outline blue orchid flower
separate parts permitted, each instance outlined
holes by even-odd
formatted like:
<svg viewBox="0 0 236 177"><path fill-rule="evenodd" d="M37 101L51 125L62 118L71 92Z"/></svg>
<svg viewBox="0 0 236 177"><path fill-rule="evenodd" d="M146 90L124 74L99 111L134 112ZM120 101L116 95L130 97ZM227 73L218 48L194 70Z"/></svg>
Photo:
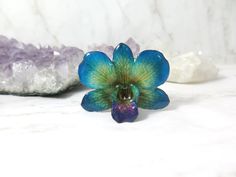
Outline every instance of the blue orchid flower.
<svg viewBox="0 0 236 177"><path fill-rule="evenodd" d="M136 60L133 56L131 49L126 44L120 43L115 49L113 53L113 60L110 60L106 54L98 51L94 51L86 53L79 67L78 74L79 74L80 82L87 87L95 90L91 91L84 96L81 104L84 109L88 111L101 111L111 109L113 119L119 123L124 122L132 122L138 117L138 107L146 109L160 109L166 107L169 103L168 95L162 90L156 87L162 84L167 80L169 73L169 64L161 52L154 50L146 50L140 53Z"/></svg>

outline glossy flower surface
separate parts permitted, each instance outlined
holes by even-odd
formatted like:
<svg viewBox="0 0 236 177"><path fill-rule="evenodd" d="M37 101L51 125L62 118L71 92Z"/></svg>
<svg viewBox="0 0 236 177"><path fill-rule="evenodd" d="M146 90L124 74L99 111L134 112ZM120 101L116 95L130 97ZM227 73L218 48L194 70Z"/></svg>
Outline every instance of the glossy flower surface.
<svg viewBox="0 0 236 177"><path fill-rule="evenodd" d="M154 50L146 50L140 53L136 59L133 56L131 49L126 44L120 43L115 49L113 53L113 58L111 61L105 53L97 51L88 52L84 57L82 62L79 66L78 75L79 73L80 82L85 86L94 90L86 94L83 99L81 104L84 109L88 111L101 111L111 109L113 119L119 123L124 122L132 122L138 117L138 107L146 109L160 109L166 107L169 103L169 99L166 93L157 87L162 84L167 80L169 73L169 64L161 52Z"/></svg>

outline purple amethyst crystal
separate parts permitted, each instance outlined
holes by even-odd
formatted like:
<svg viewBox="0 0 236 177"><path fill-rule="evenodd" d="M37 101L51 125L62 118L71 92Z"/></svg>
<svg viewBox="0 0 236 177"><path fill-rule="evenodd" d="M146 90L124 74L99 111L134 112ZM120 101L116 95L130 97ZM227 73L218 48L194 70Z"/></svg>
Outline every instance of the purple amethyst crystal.
<svg viewBox="0 0 236 177"><path fill-rule="evenodd" d="M23 95L48 95L57 94L79 83L78 74L78 66L82 60L84 53L83 51L75 47L68 47L64 46L58 47L37 47L31 44L25 44L14 39L10 39L4 36L0 36L0 93L14 94ZM101 51L105 53L112 58L114 47L103 44L101 45L94 45L89 47L89 50L97 50ZM134 56L138 54L139 50L139 45L131 38L129 38L126 43L131 47L134 52Z"/></svg>
<svg viewBox="0 0 236 177"><path fill-rule="evenodd" d="M100 51L104 53L110 58L112 58L114 47L109 45L104 44L98 45L94 44L90 46L88 46L88 50L91 51Z"/></svg>
<svg viewBox="0 0 236 177"><path fill-rule="evenodd" d="M140 47L139 44L137 44L135 40L133 38L129 38L125 43L131 48L133 53L134 57L138 57L136 56L138 55L140 51Z"/></svg>
<svg viewBox="0 0 236 177"><path fill-rule="evenodd" d="M113 56L114 47L109 45L104 44L98 45L94 44L88 47L89 52L90 51L100 51L106 54L109 58L113 58L112 54ZM125 43L126 44L131 48L133 53L134 57L138 57L137 56L140 50L140 47L133 38L129 38Z"/></svg>
<svg viewBox="0 0 236 177"><path fill-rule="evenodd" d="M34 45L21 43L14 39L9 39L5 37L0 35L0 92L5 93L25 95L41 95L56 94L65 90L70 87L79 83L77 72L78 66L81 61L84 54L82 50L74 47L35 47Z"/></svg>

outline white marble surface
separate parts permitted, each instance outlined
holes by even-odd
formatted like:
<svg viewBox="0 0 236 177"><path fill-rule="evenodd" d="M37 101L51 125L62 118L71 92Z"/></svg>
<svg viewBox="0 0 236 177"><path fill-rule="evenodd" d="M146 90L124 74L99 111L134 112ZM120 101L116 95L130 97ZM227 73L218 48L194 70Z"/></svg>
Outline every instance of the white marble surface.
<svg viewBox="0 0 236 177"><path fill-rule="evenodd" d="M80 103L83 96L88 90L81 90L77 89L58 97L23 97L7 95L0 95L0 177L14 177L18 176L31 177L62 177L66 176L73 177L81 176L86 177L90 176L117 177L123 176L174 177L236 177L236 111L235 107L236 99L236 65L221 67L218 79L210 82L199 84L180 84L166 83L161 87L170 95L171 103L166 109L158 111L149 111L141 110L138 122L118 124L111 119L110 112L95 113L87 112L81 108Z"/></svg>
<svg viewBox="0 0 236 177"><path fill-rule="evenodd" d="M63 44L75 46L86 50L89 45L95 43L99 44L104 43L115 45L132 37L140 43L142 48L150 48L162 50L170 55L182 54L190 51L197 52L200 50L208 57L213 59L217 63L236 63L236 25L235 21L236 17L236 0L177 0L179 1L168 0L89 0L0 0L0 33L9 37L14 37L25 42L31 42L35 44L49 45L59 45Z"/></svg>

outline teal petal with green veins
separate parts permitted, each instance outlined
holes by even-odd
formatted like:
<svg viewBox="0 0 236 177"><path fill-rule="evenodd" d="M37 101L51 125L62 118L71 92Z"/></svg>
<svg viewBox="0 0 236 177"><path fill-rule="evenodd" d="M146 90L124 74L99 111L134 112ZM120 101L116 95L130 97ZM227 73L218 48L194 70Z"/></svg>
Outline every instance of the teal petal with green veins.
<svg viewBox="0 0 236 177"><path fill-rule="evenodd" d="M131 76L134 83L139 87L147 89L151 88L155 88L160 85L164 83L167 79L169 74L169 64L161 52L153 50L146 50L142 52L141 52L137 58L132 69L132 76Z"/></svg>
<svg viewBox="0 0 236 177"><path fill-rule="evenodd" d="M88 52L79 66L79 70L78 72L81 83L87 87L95 89L84 96L81 104L84 109L88 111L101 111L112 108L111 110L113 119L120 123L123 122L132 122L138 117L138 107L146 109L160 109L166 107L170 101L168 96L163 90L156 88L158 86L162 84L167 80L169 73L169 64L161 52L153 50L146 50L140 53L135 61L131 50L126 44L120 43L115 49L113 53L113 60L111 61L106 54L98 51Z"/></svg>
<svg viewBox="0 0 236 177"><path fill-rule="evenodd" d="M79 66L79 71L78 69L79 74L80 82L87 87L95 89L105 88L106 87L110 87L116 80L117 79L114 65L113 64L106 54L105 54L101 52L95 51L93 52L89 52L85 55L83 60L81 64Z"/></svg>
<svg viewBox="0 0 236 177"><path fill-rule="evenodd" d="M146 89L142 89L140 92L139 100L138 102L138 106L145 109L160 109L166 107L169 103L170 101L168 95L162 90L157 88L152 90Z"/></svg>
<svg viewBox="0 0 236 177"><path fill-rule="evenodd" d="M134 62L134 60L133 55L131 50L126 44L120 43L115 49L113 53L113 62L115 66L117 77L118 82L124 84L125 84L129 83L131 74L132 66Z"/></svg>
<svg viewBox="0 0 236 177"><path fill-rule="evenodd" d="M112 103L112 99L111 95L112 91L111 89L105 89L107 90L101 89L96 89L98 90L91 91L84 96L82 101L81 105L85 110L90 111L102 111L111 108Z"/></svg>

